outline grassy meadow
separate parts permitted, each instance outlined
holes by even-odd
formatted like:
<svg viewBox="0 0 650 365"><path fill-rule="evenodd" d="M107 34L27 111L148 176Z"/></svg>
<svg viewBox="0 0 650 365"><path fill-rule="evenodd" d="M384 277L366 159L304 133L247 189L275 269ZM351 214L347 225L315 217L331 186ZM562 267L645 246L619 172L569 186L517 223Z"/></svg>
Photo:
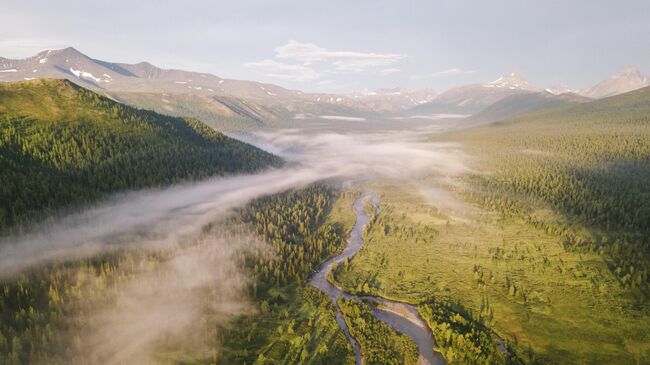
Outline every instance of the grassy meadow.
<svg viewBox="0 0 650 365"><path fill-rule="evenodd" d="M441 300L459 302L503 337L511 341L520 352L529 353L529 345L534 352L534 358L543 362L568 363L592 363L597 360L612 363L632 363L634 358L633 348L638 339L647 335L650 319L641 317L634 308L635 302L620 285L602 258L596 254L567 252L557 238L518 219L502 219L496 214L483 214L472 220L459 220L440 211L407 188L388 185L375 185L374 189L381 194L381 214L368 232L366 245L350 263L336 271L335 278L345 289L353 292L373 294L417 304L432 296Z"/></svg>
<svg viewBox="0 0 650 365"><path fill-rule="evenodd" d="M467 352L488 353L502 341L514 349L519 359L527 363L632 364L650 362L650 307L648 303L648 246L650 179L650 88L607 99L531 114L486 126L432 136L430 140L459 143L468 156L472 172L444 185L432 178L404 183L374 183L366 187L380 193L381 213L368 228L366 244L355 258L335 272L334 279L348 291L378 295L425 306L432 301L460 316L451 323L474 322L477 328L489 329L493 341L479 341L475 329L466 328L466 335L459 341L444 340L443 347L454 347L453 352L442 351L449 363L485 362L485 357ZM435 330L442 325L433 320L434 336L441 342ZM468 338L475 338L473 349L465 346ZM452 334L453 323L441 327Z"/></svg>

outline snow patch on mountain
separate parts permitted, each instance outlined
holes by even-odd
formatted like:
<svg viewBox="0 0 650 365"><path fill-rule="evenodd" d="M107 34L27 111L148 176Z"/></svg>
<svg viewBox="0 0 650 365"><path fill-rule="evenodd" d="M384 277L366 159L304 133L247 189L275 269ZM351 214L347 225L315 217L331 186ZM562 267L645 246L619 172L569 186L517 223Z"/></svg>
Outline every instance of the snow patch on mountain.
<svg viewBox="0 0 650 365"><path fill-rule="evenodd" d="M99 78L95 77L92 73L81 70L75 70L74 68L70 67L70 72L74 75L79 78L90 79L94 80L96 82L102 82L101 78Z"/></svg>
<svg viewBox="0 0 650 365"><path fill-rule="evenodd" d="M329 120L350 121L358 122L367 120L365 119L367 118L357 117L346 116L332 115L320 115L319 118Z"/></svg>
<svg viewBox="0 0 650 365"><path fill-rule="evenodd" d="M512 72L507 75L501 77L493 81L483 85L483 86L491 88L491 87L500 88L505 88L513 90L534 90L534 88L522 75L517 72Z"/></svg>
<svg viewBox="0 0 650 365"><path fill-rule="evenodd" d="M559 95L567 93L572 93L576 91L564 85L554 85L545 89L545 91L551 94L558 95Z"/></svg>

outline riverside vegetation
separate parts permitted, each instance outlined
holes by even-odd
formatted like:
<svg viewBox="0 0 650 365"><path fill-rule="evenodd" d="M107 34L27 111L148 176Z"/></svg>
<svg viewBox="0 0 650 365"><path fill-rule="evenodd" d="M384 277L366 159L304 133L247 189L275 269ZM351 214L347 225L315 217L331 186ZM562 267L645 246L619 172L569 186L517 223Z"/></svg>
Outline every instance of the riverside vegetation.
<svg viewBox="0 0 650 365"><path fill-rule="evenodd" d="M433 136L433 140L460 143L473 159L474 172L452 186L438 186L431 180L414 181L411 185L398 187L379 183L371 189L382 193L382 209L377 221L369 228L367 244L352 261L335 272L335 279L347 290L384 296L419 304L421 313L430 323L442 353L449 363L483 363L492 357L494 362L559 363L642 363L650 361L650 310L648 298L650 186L650 88L602 100L523 116L481 127ZM450 211L438 207L439 193L426 200L428 188L452 190L456 209ZM499 337L516 355L516 359L501 357Z"/></svg>
<svg viewBox="0 0 650 365"><path fill-rule="evenodd" d="M314 186L305 189L257 199L226 222L205 227L206 236L228 232L227 239L237 239L254 234L272 244L274 254L268 255L261 251L239 254L240 264L254 276L247 290L257 310L241 316L232 323L223 324L207 314L203 320L207 325L194 330L190 338L192 342L206 344L207 349L197 350L184 339L167 333L155 345L154 358L165 363L285 363L324 364L337 363L354 363L354 355L351 347L335 320L331 300L306 284L306 277L321 260L342 247L344 241L339 230L323 221L330 208L334 192L323 186ZM173 251L150 252L134 246L98 257L72 262L56 263L24 273L14 280L2 284L0 295L1 322L0 333L0 364L57 363L100 363L105 360L81 334L97 330L92 310L103 303L116 301L120 294L120 285L143 273L154 272L173 255ZM219 295L208 287L201 291L207 300Z"/></svg>
<svg viewBox="0 0 650 365"><path fill-rule="evenodd" d="M233 140L193 119L170 117L125 106L63 80L40 80L0 85L2 141L2 205L0 225L6 232L18 232L41 219L86 205L112 192L155 186L237 172L252 172L268 166L280 166L281 159L246 144ZM309 364L354 363L354 352L336 321L331 300L306 283L309 274L324 260L343 248L345 235L354 221L344 212L351 209L352 193L339 195L324 184L257 199L238 211L234 218L205 226L203 235L228 240L241 240L252 235L270 244L272 255L265 250L238 254L238 265L252 275L246 291L254 307L252 311L226 323L208 311L203 316L202 325L189 335L165 333L152 344L153 359L165 363L300 363ZM158 250L140 248L135 244L113 249L87 259L61 260L3 279L0 295L0 364L61 363L103 363L112 355L97 349L93 337L84 335L99 330L96 309L118 302L124 287L141 276L162 274L159 269L194 242ZM209 285L199 290L206 301L218 300L218 287ZM389 328L383 331L396 336Z"/></svg>
<svg viewBox="0 0 650 365"><path fill-rule="evenodd" d="M268 166L280 166L281 159L249 145L233 140L193 119L170 117L125 106L63 80L39 80L0 85L1 168L2 206L0 210L0 228L17 232L22 226L66 209L74 209L115 191L162 185L237 172L253 172ZM308 363L345 362L346 356L353 359L352 351L332 316L330 300L303 283L309 272L325 257L342 246L341 229L322 224L331 204L332 192L321 186L256 200L226 224L229 237L236 238L244 234L257 236L271 243L276 255L247 255L240 258L242 265L256 275L251 284L251 293L258 308L253 327L236 326L259 340L257 349L252 343L229 352L227 340L236 339L238 332L230 328L221 328L230 336L221 338L214 329L202 328L196 342L210 343L212 349L223 348L221 352L172 351L181 344L173 336L157 345L157 358L165 362L212 362L218 358L224 361L251 362L277 354ZM0 298L0 364L51 363L102 363L102 354L96 353L83 334L97 324L91 319L94 308L113 301L121 295L119 288L137 276L152 273L184 247L152 252L134 245L84 260L56 262L3 280ZM206 233L222 234L223 223L205 229ZM269 352L265 345L272 340L280 346ZM278 328L285 328L284 336L278 336ZM206 288L206 298L216 295ZM240 321L252 323L253 316Z"/></svg>
<svg viewBox="0 0 650 365"><path fill-rule="evenodd" d="M475 171L448 185L428 176L405 183L368 182L364 185L381 195L381 211L367 226L364 246L354 258L336 268L331 278L350 293L376 295L415 304L434 335L440 352L448 364L647 363L650 359L650 266L650 88L602 100L533 113L480 127L432 136L432 140L462 144ZM17 231L41 218L87 204L109 193L238 172L251 172L283 163L279 158L215 132L196 120L170 117L127 107L64 81L47 80L0 85L0 150L0 230ZM251 309L227 321L206 310L200 323L189 335L166 334L152 344L152 358L160 363L202 364L225 363L250 364L354 364L354 352L334 318L334 307L329 298L307 284L310 273L327 258L342 250L355 218L351 208L356 193L320 184L255 199L229 218L204 227L203 235L228 240L263 239L272 253L259 247L236 254L237 264L250 279L243 290ZM4 280L0 285L0 364L68 363L102 363L106 358L84 334L98 330L94 309L118 301L124 284L143 274L154 274L187 244L151 251L131 244L84 260L56 261ZM369 303L341 300L339 306L368 363L416 363L418 353L413 343L373 318ZM218 299L217 287L209 285L199 290L206 302Z"/></svg>

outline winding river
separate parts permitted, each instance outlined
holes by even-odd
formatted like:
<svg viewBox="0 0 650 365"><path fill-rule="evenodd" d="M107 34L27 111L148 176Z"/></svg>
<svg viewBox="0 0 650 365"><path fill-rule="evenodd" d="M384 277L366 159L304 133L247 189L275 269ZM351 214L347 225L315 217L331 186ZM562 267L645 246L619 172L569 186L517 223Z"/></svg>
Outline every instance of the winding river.
<svg viewBox="0 0 650 365"><path fill-rule="evenodd" d="M337 310L336 319L355 351L356 365L362 365L363 361L359 344L351 335L342 314L338 309L337 298L342 297L346 299L351 299L376 302L380 305L373 309L373 314L376 318L385 323L394 330L410 337L418 345L420 365L432 365L445 364L439 353L434 352L435 341L427 325L420 316L415 307L409 304L390 300L384 298L372 296L358 296L345 292L338 287L329 282L327 278L330 272L339 264L346 259L352 258L360 249L364 243L363 234L365 227L370 220L370 216L364 208L369 199L377 212L378 210L378 202L375 193L366 193L354 202L353 207L356 214L356 220L347 240L347 245L343 252L322 264L309 280L310 284L330 296Z"/></svg>

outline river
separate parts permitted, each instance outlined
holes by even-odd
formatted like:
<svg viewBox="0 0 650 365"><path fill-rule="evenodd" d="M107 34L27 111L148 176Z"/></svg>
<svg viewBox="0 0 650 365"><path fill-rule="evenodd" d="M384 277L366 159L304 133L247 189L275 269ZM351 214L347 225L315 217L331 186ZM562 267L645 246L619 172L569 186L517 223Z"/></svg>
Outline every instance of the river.
<svg viewBox="0 0 650 365"><path fill-rule="evenodd" d="M358 296L345 292L338 287L329 282L327 278L329 274L335 267L346 259L352 258L360 249L364 243L363 232L371 217L364 208L369 199L378 213L378 201L375 193L370 192L364 194L353 202L353 206L356 216L356 220L347 240L347 245L341 254L331 258L321 265L309 280L310 284L327 294L333 300L336 310L336 319L355 350L356 365L362 365L363 361L360 347L356 340L352 337L337 304L337 298L353 299L363 301L372 301L380 304L372 311L375 317L386 324L394 330L411 338L419 348L419 365L435 365L444 364L442 357L434 351L435 341L426 323L420 316L415 306L409 304L372 296Z"/></svg>

